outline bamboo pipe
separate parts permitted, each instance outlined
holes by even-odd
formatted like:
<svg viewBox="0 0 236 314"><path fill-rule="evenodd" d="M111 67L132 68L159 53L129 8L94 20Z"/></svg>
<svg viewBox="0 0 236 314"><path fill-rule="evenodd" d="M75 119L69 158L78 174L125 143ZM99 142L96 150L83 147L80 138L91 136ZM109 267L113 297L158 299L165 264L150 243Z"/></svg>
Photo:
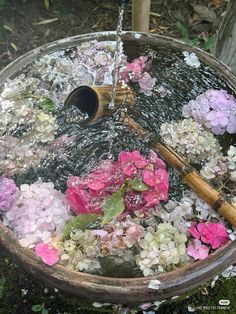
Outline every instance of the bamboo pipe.
<svg viewBox="0 0 236 314"><path fill-rule="evenodd" d="M170 165L177 169L180 173L182 179L185 184L203 200L214 210L224 217L229 223L236 227L236 208L232 205L231 205L223 199L222 195L206 182L194 168L185 161L185 159L159 140L157 136L152 136L129 116L126 114L124 121L125 124L140 137L143 138L149 139L152 146L165 161Z"/></svg>
<svg viewBox="0 0 236 314"><path fill-rule="evenodd" d="M151 0L133 0L132 5L132 31L147 32L149 32L150 9L151 4Z"/></svg>

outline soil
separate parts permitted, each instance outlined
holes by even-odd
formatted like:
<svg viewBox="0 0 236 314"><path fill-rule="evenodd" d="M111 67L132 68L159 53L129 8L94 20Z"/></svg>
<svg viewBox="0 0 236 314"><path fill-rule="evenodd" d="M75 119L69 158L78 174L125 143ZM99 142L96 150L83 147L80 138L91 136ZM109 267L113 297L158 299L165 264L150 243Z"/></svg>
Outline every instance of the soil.
<svg viewBox="0 0 236 314"><path fill-rule="evenodd" d="M73 0L51 0L47 11L44 0L0 0L0 66L1 69L17 57L34 48L55 40L84 33L88 33L107 30L115 30L117 21L118 11L117 1L113 0L108 1L94 0L79 1ZM214 36L219 26L226 4L226 0L194 0L190 1L184 0L152 0L150 27L150 32L182 39L212 52L214 45ZM0 250L0 290L3 294L2 299L0 294L0 314L24 314L33 313L31 306L43 303L50 314L62 313L66 314L89 313L114 313L114 310L104 308L96 308L76 298L70 297L52 288L45 287L20 270L3 255ZM234 298L236 291L235 279L223 281L218 281L214 289L205 289L182 301L175 301L170 304L161 306L157 313L171 313L176 314L189 313L188 305L196 306L196 313L206 312L211 313L236 313ZM126 9L124 23L124 30L131 30L131 4L129 3ZM228 309L219 309L219 299L228 299L231 303ZM3 276L6 280L5 285L1 284ZM40 310L39 312L45 314L48 312ZM6 6L1 6L4 1Z"/></svg>
<svg viewBox="0 0 236 314"><path fill-rule="evenodd" d="M29 51L46 43L59 39L80 34L108 30L115 30L118 16L118 0L103 1L99 0L86 0L82 1L72 0L50 0L49 8L47 11L43 0L0 0L0 11L1 9L1 3L5 2L5 5L0 13L0 68L4 67L10 62L27 51ZM204 48L204 43L215 34L226 6L226 0L194 0L190 1L182 0L151 0L150 32L173 37L181 38L187 41L192 40ZM131 0L127 6L124 21L124 30L131 30ZM177 21L181 24L178 28L176 25Z"/></svg>

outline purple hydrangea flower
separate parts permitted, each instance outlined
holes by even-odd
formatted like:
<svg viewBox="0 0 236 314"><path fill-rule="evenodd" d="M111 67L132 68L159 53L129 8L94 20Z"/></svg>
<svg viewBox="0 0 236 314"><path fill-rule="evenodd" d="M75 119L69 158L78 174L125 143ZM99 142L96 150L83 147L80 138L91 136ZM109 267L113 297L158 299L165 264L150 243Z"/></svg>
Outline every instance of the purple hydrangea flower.
<svg viewBox="0 0 236 314"><path fill-rule="evenodd" d="M211 89L198 96L195 100L191 100L188 104L183 107L183 117L188 118L193 117L195 121L205 126L211 130L216 135L220 134L224 134L226 130L230 134L236 133L236 100L233 96L228 94L226 90L215 90Z"/></svg>
<svg viewBox="0 0 236 314"><path fill-rule="evenodd" d="M15 198L18 189L15 184L14 180L6 178L7 177L0 177L0 211L4 211L9 210Z"/></svg>

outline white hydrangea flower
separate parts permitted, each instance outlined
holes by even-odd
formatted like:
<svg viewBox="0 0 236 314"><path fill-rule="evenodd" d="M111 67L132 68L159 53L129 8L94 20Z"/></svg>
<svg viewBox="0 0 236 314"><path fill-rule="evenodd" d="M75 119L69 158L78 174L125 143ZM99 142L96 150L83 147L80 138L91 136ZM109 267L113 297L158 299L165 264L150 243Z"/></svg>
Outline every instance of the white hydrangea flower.
<svg viewBox="0 0 236 314"><path fill-rule="evenodd" d="M168 122L161 124L160 134L163 140L167 145L171 147L177 152L185 156L189 162L196 163L200 163L205 160L209 160L215 156L220 154L221 149L220 145L218 141L210 131L204 130L202 126L194 121L193 119L184 119L180 121L168 123Z"/></svg>

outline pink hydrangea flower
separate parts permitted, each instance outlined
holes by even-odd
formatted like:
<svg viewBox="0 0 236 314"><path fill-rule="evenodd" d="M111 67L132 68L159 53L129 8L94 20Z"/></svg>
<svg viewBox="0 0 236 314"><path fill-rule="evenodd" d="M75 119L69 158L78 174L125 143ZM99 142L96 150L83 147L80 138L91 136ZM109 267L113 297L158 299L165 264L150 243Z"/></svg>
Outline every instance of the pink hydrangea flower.
<svg viewBox="0 0 236 314"><path fill-rule="evenodd" d="M18 188L17 188L15 183L14 180L4 177L0 177L0 212L9 210L13 203L17 193L18 192Z"/></svg>
<svg viewBox="0 0 236 314"><path fill-rule="evenodd" d="M209 250L209 249L206 245L202 245L201 241L197 239L193 239L195 240L192 240L190 245L187 248L187 254L192 257L196 260L203 260L203 259L207 258Z"/></svg>
<svg viewBox="0 0 236 314"><path fill-rule="evenodd" d="M58 252L56 248L50 248L47 244L43 243L39 243L41 244L37 244L35 248L35 252L37 256L41 257L42 260L46 265L51 266L52 266L58 262L59 260Z"/></svg>
<svg viewBox="0 0 236 314"><path fill-rule="evenodd" d="M200 239L203 243L210 244L213 250L218 248L227 242L229 238L229 236L223 224L219 223L201 223L197 224L192 224L192 226L188 228L188 232L196 239Z"/></svg>
<svg viewBox="0 0 236 314"><path fill-rule="evenodd" d="M154 88L156 80L153 78L152 78L150 74L146 72L145 71L141 77L138 82L141 89L145 91L150 91Z"/></svg>
<svg viewBox="0 0 236 314"><path fill-rule="evenodd" d="M152 78L149 73L144 70L146 70L150 68L151 62L151 58L148 56L141 56L141 57L134 59L131 63L127 63L125 67L121 69L120 73L120 77L124 82L128 83L129 81L139 83L141 90L146 91L151 91L153 88L155 84L155 79Z"/></svg>
<svg viewBox="0 0 236 314"><path fill-rule="evenodd" d="M69 178L67 184L68 188L66 194L69 205L75 214L82 214L93 213L102 214L102 204L104 200L118 190L122 185L135 178L147 183L147 189L143 191L132 190L128 189L124 191L123 195L125 206L125 212L132 211L145 210L159 204L161 200L165 200L167 198L168 188L168 174L165 165L155 152L151 151L147 159L141 155L139 151L124 151L119 154L117 161L107 160L101 161L89 174L84 177L79 178L73 176Z"/></svg>
<svg viewBox="0 0 236 314"><path fill-rule="evenodd" d="M227 242L229 238L229 236L223 224L219 223L207 223L202 233L202 234L201 238L202 242L210 244L213 249L217 249L218 248Z"/></svg>

